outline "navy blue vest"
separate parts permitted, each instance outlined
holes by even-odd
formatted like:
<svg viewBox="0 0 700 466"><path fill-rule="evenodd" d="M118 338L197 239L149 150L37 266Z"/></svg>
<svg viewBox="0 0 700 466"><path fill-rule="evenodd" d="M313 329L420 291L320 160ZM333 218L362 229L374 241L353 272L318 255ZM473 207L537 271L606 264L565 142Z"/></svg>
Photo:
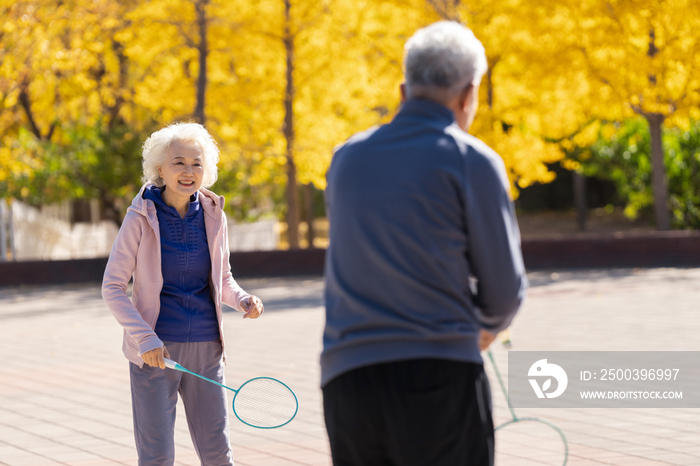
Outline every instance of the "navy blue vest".
<svg viewBox="0 0 700 466"><path fill-rule="evenodd" d="M160 297L160 311L155 329L156 334L162 341L183 342L193 342L214 341L220 338L215 306L211 296L210 284L211 262L204 221L204 214L198 199L198 192L192 196L188 211L182 219L175 208L169 206L163 201L161 188L150 186L144 192L143 198L154 201L156 207L161 241L161 262L163 278L163 286Z"/></svg>

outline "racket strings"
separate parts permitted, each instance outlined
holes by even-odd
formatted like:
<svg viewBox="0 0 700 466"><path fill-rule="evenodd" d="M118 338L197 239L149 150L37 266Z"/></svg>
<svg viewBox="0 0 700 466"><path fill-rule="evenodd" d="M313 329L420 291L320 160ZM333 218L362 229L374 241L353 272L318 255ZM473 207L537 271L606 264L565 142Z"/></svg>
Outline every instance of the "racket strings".
<svg viewBox="0 0 700 466"><path fill-rule="evenodd" d="M274 379L268 378L257 378L249 381L240 387L233 401L233 410L237 417L246 424L257 427L266 428L278 427L287 423L295 416L298 406L297 400L293 392L284 384Z"/></svg>

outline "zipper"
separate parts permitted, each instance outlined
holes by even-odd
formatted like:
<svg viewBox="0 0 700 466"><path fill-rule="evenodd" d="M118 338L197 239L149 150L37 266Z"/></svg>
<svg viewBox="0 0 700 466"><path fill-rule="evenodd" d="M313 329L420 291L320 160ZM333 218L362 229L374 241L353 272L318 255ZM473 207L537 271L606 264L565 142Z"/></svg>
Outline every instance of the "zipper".
<svg viewBox="0 0 700 466"><path fill-rule="evenodd" d="M184 268L181 272L182 287L185 289L185 282L190 261L190 251L188 239L188 231L186 217L181 219L182 235L185 251L185 264ZM190 307L190 294L189 290L186 294L186 299L185 306L187 311L188 319L187 342L190 342L192 318L192 315Z"/></svg>

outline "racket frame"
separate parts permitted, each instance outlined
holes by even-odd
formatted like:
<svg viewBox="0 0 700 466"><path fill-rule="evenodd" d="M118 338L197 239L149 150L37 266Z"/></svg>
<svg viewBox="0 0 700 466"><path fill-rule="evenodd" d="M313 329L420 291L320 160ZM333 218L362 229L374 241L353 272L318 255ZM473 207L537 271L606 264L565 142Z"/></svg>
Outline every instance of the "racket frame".
<svg viewBox="0 0 700 466"><path fill-rule="evenodd" d="M234 396L232 403L232 409L237 418L243 423L247 425L255 428L264 429L272 429L281 427L287 424L293 420L298 412L299 406L298 398L292 389L288 385L281 381L277 379L270 377L266 377L256 377L248 380L241 385L238 390L233 390L237 393ZM294 398L295 402L295 410L292 416L285 422L281 424L273 426L260 426L248 423L239 416L235 408L236 397L237 397L240 390L247 384L256 380L260 380L265 379L274 381L284 386L291 393Z"/></svg>
<svg viewBox="0 0 700 466"><path fill-rule="evenodd" d="M281 427L287 424L293 420L298 412L299 406L298 398L292 389L285 383L277 379L270 377L256 377L248 380L241 385L238 389L234 389L225 385L203 376L187 369L178 363L168 358L164 358L166 367L170 369L187 373L195 376L221 387L229 390L235 393L232 403L232 409L236 417L243 423L251 427L262 429L272 429ZM239 392L246 384L259 379L266 379L274 381L284 386L291 393L294 398L296 407L293 415L284 423L274 426L260 426L249 423L242 419L235 410L235 402Z"/></svg>

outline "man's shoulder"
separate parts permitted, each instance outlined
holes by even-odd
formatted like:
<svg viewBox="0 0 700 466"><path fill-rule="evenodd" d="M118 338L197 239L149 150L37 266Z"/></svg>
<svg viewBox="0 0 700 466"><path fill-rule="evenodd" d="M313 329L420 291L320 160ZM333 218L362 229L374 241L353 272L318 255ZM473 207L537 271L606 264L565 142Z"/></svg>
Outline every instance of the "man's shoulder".
<svg viewBox="0 0 700 466"><path fill-rule="evenodd" d="M356 133L348 138L347 140L337 145L334 149L334 153L337 153L343 149L352 147L356 145L364 143L366 141L382 127L382 125L376 125L368 129L357 133Z"/></svg>
<svg viewBox="0 0 700 466"><path fill-rule="evenodd" d="M487 144L476 137L462 130L453 124L452 126L445 128L445 133L452 137L460 151L466 153L471 152L476 156L487 158L491 158L495 157L500 159L500 156L490 147Z"/></svg>
<svg viewBox="0 0 700 466"><path fill-rule="evenodd" d="M499 154L485 143L476 137L468 133L453 125L444 130L454 141L456 146L460 153L464 158L466 164L471 165L479 165L486 164L498 166L503 165L503 160Z"/></svg>

